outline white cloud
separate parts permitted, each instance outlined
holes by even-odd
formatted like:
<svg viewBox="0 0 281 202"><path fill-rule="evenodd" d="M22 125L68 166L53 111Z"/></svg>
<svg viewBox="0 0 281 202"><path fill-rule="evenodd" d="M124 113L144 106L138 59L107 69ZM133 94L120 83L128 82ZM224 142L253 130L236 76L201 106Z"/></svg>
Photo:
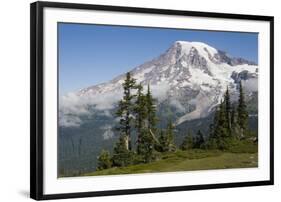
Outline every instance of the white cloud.
<svg viewBox="0 0 281 202"><path fill-rule="evenodd" d="M75 116L68 116L62 115L64 116L60 116L59 119L59 125L65 127L79 127L81 123L81 119L79 117Z"/></svg>
<svg viewBox="0 0 281 202"><path fill-rule="evenodd" d="M79 116L84 115L90 115L89 106L95 106L95 110L99 110L106 116L112 116L109 111L109 110L113 108L116 103L120 100L122 95L121 92L107 92L109 93L105 93L97 95L86 95L80 96L75 93L69 93L66 95L60 97L59 104L59 124L60 126L69 127L79 127L81 123Z"/></svg>
<svg viewBox="0 0 281 202"><path fill-rule="evenodd" d="M254 92L258 91L258 79L256 78L253 78L249 79L245 81L244 80L242 84L244 88L244 89L249 92Z"/></svg>
<svg viewBox="0 0 281 202"><path fill-rule="evenodd" d="M185 112L185 108L184 107L178 100L174 99L170 101L170 104L175 107L176 107L179 112Z"/></svg>
<svg viewBox="0 0 281 202"><path fill-rule="evenodd" d="M106 126L102 126L100 129L105 130L105 132L103 134L104 141L105 140L112 138L114 135L114 134L112 130L112 126L110 125L104 125Z"/></svg>
<svg viewBox="0 0 281 202"><path fill-rule="evenodd" d="M152 85L150 86L152 93L153 96L155 97L160 101L161 101L167 97L167 93L170 89L170 84L169 86L168 82L162 82L156 85Z"/></svg>

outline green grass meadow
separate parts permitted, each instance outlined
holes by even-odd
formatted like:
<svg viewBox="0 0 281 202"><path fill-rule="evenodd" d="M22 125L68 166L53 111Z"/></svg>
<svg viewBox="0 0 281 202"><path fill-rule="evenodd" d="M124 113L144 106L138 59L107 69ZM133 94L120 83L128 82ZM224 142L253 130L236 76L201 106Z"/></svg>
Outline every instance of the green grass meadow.
<svg viewBox="0 0 281 202"><path fill-rule="evenodd" d="M147 173L166 172L187 171L202 170L217 169L240 168L250 168L258 166L258 154L253 150L248 153L241 153L225 152L214 150L193 150L183 151L179 150L175 152L165 153L161 155L161 159L157 161L151 163L132 165L125 167L115 167L98 171L83 174L83 176L90 176L109 175L124 174Z"/></svg>

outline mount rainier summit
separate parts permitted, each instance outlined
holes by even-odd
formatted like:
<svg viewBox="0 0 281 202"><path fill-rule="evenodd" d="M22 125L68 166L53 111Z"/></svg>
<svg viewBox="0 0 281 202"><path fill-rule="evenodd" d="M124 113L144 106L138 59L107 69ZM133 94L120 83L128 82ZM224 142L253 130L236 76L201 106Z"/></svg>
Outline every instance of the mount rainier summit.
<svg viewBox="0 0 281 202"><path fill-rule="evenodd" d="M176 41L167 51L154 59L143 64L131 70L131 75L140 83L144 86L150 84L153 95L157 100L157 106L168 106L172 108L179 114L176 118L176 123L179 124L185 121L207 117L221 100L224 92L228 86L231 92L235 94L238 82L242 80L245 87L247 95L251 96L252 92L257 92L258 70L258 66L253 62L240 58L231 57L226 53L201 42ZM97 115L102 114L106 116L112 116L111 112L116 106L117 102L121 99L123 91L122 86L125 77L125 73L108 82L82 89L77 92L72 92L60 97L59 106L59 125L62 127L78 127L83 123L81 117L90 116L94 113Z"/></svg>

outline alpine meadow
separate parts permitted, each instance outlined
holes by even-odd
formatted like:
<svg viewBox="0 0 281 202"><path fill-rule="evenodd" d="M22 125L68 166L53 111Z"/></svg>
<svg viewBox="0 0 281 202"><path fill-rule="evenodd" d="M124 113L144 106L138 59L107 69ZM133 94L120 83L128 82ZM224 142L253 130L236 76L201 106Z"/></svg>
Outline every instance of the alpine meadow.
<svg viewBox="0 0 281 202"><path fill-rule="evenodd" d="M145 173L186 171L220 169L249 168L258 167L258 39L258 35L253 33L225 32L194 30L151 28L118 26L84 25L63 23L59 25L59 91L58 114L58 177L92 176Z"/></svg>

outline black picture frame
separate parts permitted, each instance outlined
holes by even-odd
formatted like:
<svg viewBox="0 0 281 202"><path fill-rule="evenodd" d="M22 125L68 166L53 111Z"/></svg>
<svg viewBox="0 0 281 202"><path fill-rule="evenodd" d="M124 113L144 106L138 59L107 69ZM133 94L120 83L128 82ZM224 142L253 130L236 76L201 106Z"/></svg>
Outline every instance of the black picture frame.
<svg viewBox="0 0 281 202"><path fill-rule="evenodd" d="M30 11L30 45L31 49L30 56L31 67L30 76L30 82L31 86L30 91L31 95L30 100L30 181L30 197L37 200L56 199L86 197L116 195L145 193L164 192L209 189L237 187L268 185L274 185L274 79L274 17L270 16L246 15L222 13L188 11L178 10L157 9L145 8L110 6L68 3L46 2L36 2L31 4ZM204 17L230 19L261 21L266 21L270 23L270 107L270 139L270 179L265 181L255 181L232 183L210 184L167 187L160 187L137 189L122 190L100 191L58 194L45 195L43 192L43 130L44 127L43 122L43 52L44 49L43 44L44 39L43 36L43 9L47 7L52 8L73 9L90 10L113 11L117 11L135 13L158 14L163 14L169 16L177 15L184 16Z"/></svg>

